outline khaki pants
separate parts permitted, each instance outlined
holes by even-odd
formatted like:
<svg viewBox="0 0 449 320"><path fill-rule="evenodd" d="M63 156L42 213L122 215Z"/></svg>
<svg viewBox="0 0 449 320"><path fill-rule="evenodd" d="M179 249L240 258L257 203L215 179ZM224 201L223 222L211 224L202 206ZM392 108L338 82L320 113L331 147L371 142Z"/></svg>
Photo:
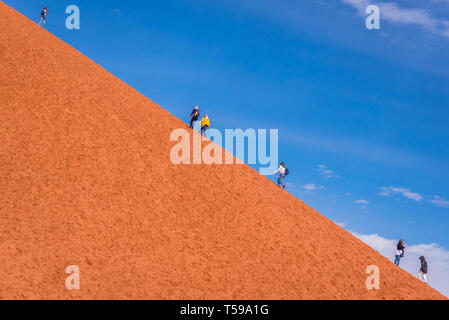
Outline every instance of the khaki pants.
<svg viewBox="0 0 449 320"><path fill-rule="evenodd" d="M426 273L424 273L421 271L420 271L417 276L418 279L421 280L423 279L426 284L427 282L427 277Z"/></svg>

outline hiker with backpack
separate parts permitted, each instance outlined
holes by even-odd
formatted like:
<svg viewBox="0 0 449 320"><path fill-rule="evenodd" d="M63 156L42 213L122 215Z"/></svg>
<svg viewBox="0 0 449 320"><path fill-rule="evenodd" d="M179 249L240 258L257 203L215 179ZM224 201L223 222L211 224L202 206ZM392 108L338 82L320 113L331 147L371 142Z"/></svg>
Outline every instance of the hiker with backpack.
<svg viewBox="0 0 449 320"><path fill-rule="evenodd" d="M405 244L402 239L397 243L397 247L395 255L395 259L394 263L398 266L399 266L400 261L404 256L405 248Z"/></svg>
<svg viewBox="0 0 449 320"><path fill-rule="evenodd" d="M43 11L42 9L39 25L38 23L39 28L44 26L46 22L47 11L47 7L44 7Z"/></svg>
<svg viewBox="0 0 449 320"><path fill-rule="evenodd" d="M190 120L191 118L190 124L190 128L193 129L200 116L200 113L198 105L197 107L196 105L190 115Z"/></svg>
<svg viewBox="0 0 449 320"><path fill-rule="evenodd" d="M278 184L278 186L283 188L284 190L285 188L285 177L289 174L289 170L286 167L284 162L281 162L279 169L274 172L276 173L274 174L279 173Z"/></svg>
<svg viewBox="0 0 449 320"><path fill-rule="evenodd" d="M207 114L205 114L201 121L201 134L206 133L206 131L209 127L210 129L210 121Z"/></svg>
<svg viewBox="0 0 449 320"><path fill-rule="evenodd" d="M423 256L419 257L421 264L420 270L417 276L417 277L420 281L422 278L427 285L427 263L424 256Z"/></svg>

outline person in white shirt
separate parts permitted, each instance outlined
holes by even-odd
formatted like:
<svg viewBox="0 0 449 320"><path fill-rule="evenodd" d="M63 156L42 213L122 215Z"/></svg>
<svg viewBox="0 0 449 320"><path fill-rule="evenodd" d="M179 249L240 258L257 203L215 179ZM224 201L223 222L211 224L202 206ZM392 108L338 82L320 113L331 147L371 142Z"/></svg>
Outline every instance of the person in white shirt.
<svg viewBox="0 0 449 320"><path fill-rule="evenodd" d="M395 255L395 259L394 263L398 266L399 266L400 260L403 256L404 258L405 244L402 239L398 241L397 248Z"/></svg>
<svg viewBox="0 0 449 320"><path fill-rule="evenodd" d="M287 169L284 162L281 162L279 169L275 171L275 175L277 173L279 173L278 184L278 186L283 188L284 190L285 188L285 180Z"/></svg>

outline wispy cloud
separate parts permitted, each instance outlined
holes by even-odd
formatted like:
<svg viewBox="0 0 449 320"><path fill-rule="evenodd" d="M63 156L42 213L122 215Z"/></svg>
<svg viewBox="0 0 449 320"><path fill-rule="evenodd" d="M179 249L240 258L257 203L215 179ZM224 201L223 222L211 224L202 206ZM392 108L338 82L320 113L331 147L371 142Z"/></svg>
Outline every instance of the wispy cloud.
<svg viewBox="0 0 449 320"><path fill-rule="evenodd" d="M372 4L376 4L380 7L381 13L381 18L389 23L407 25L416 25L435 34L438 34L442 36L449 37L449 20L437 18L427 9L419 8L405 8L394 2L383 2L373 3L367 0L342 0L342 2L352 6L357 10L359 15L364 15L366 7Z"/></svg>
<svg viewBox="0 0 449 320"><path fill-rule="evenodd" d="M311 194L316 193L326 188L324 187L326 186L319 185L312 183L304 184L291 182L287 182L287 184L288 190L301 193L302 194Z"/></svg>
<svg viewBox="0 0 449 320"><path fill-rule="evenodd" d="M115 8L111 9L112 12L118 15L121 15L122 12L121 11L119 8Z"/></svg>
<svg viewBox="0 0 449 320"><path fill-rule="evenodd" d="M437 195L432 198L428 200L431 203L436 206L442 207L445 208L449 208L449 200L448 200L445 198Z"/></svg>
<svg viewBox="0 0 449 320"><path fill-rule="evenodd" d="M405 256L401 261L401 267L416 277L417 272L418 273L420 264L418 259L421 255L425 256L429 266L428 280L429 284L447 296L449 296L449 277L446 276L449 274L449 251L435 243L429 244L407 245L405 252ZM397 240L393 240L384 238L377 234L372 234L368 235L358 234L353 232L354 235L377 251L388 259L392 260L394 257Z"/></svg>
<svg viewBox="0 0 449 320"><path fill-rule="evenodd" d="M359 199L361 200L357 200L353 203L357 204L366 205L370 204L370 201L363 199Z"/></svg>
<svg viewBox="0 0 449 320"><path fill-rule="evenodd" d="M308 191L315 191L320 189L324 189L324 186L317 186L314 184L307 184L303 186L302 187L302 188Z"/></svg>
<svg viewBox="0 0 449 320"><path fill-rule="evenodd" d="M437 195L430 197L424 196L416 192L412 192L409 188L399 187L390 186L388 187L381 187L381 192L378 194L385 197L389 197L397 195L401 195L406 198L419 202L426 198L426 201L436 206L444 208L449 208L449 200L443 197Z"/></svg>
<svg viewBox="0 0 449 320"><path fill-rule="evenodd" d="M422 200L424 198L419 193L413 192L409 189L408 188L400 187L388 186L390 187L381 187L381 191L379 195L389 197L387 196L401 195L404 197L418 202Z"/></svg>
<svg viewBox="0 0 449 320"><path fill-rule="evenodd" d="M296 148L306 148L310 150L335 154L345 157L356 157L364 160L381 163L402 168L418 168L422 171L422 168L432 168L432 172L437 169L446 172L449 170L449 166L446 160L421 153L415 153L396 147L373 143L355 138L340 138L336 136L323 136L309 132L304 132L284 131L283 136L283 140Z"/></svg>
<svg viewBox="0 0 449 320"><path fill-rule="evenodd" d="M319 164L318 166L317 164L316 170L324 177L328 179L335 178L340 178L340 176L336 174L333 170L328 169L327 166Z"/></svg>

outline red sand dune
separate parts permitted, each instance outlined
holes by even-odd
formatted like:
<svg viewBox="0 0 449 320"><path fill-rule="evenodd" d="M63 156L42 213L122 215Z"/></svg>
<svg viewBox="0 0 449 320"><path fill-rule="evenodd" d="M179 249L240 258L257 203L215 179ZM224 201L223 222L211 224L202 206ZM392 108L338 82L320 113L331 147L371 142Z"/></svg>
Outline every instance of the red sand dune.
<svg viewBox="0 0 449 320"><path fill-rule="evenodd" d="M0 190L0 299L306 299L444 299L442 295L399 268L366 245L246 165L173 165L169 158L172 143L168 138L174 128L186 128L185 124L69 46L0 1ZM67 290L65 268L73 264L79 266L81 273L81 290ZM368 265L377 265L381 271L381 290L367 290L365 269Z"/></svg>

